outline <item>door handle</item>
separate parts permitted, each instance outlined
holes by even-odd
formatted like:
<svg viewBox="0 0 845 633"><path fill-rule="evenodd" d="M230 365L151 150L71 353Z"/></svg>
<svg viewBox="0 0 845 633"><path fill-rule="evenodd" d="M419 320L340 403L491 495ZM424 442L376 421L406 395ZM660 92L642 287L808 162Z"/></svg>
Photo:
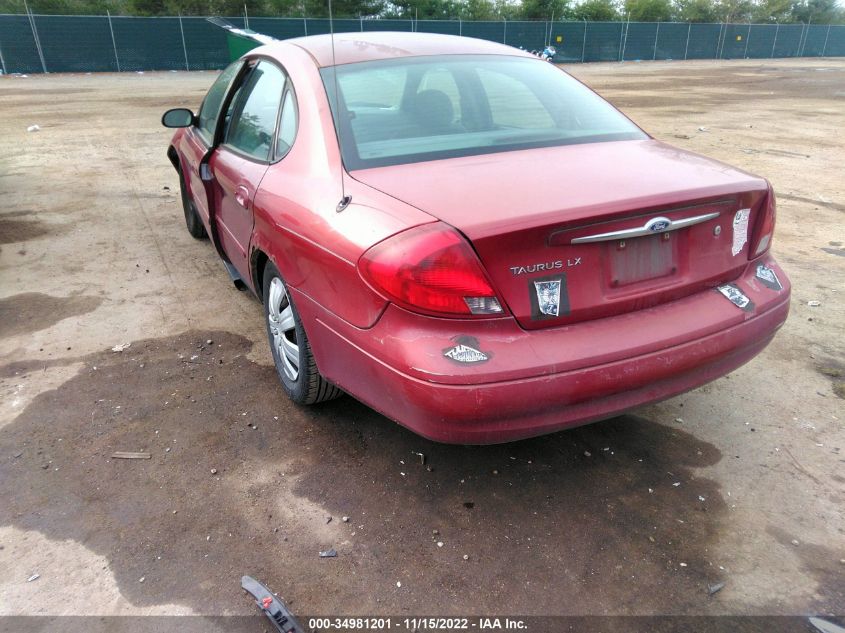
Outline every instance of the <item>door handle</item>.
<svg viewBox="0 0 845 633"><path fill-rule="evenodd" d="M236 188L234 197L237 203L244 208L247 209L249 204L249 198L250 198L248 189L242 185L241 185Z"/></svg>

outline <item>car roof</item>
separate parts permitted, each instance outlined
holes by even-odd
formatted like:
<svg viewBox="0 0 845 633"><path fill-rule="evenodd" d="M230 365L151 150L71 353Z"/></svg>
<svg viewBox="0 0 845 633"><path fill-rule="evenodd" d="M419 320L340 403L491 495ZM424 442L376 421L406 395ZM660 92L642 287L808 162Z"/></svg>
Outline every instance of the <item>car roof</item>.
<svg viewBox="0 0 845 633"><path fill-rule="evenodd" d="M373 32L335 33L332 47L332 36L328 34L289 39L262 47L263 53L272 55L276 48L280 54L282 46L293 44L307 51L320 67L376 60L418 56L441 55L460 55L467 54L532 56L528 53L513 47L485 40L458 36L426 33L396 32Z"/></svg>

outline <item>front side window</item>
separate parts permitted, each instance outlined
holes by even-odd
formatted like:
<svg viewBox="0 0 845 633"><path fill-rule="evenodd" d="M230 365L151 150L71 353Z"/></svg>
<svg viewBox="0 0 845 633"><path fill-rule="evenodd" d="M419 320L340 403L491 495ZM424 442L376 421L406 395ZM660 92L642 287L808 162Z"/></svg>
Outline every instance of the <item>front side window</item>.
<svg viewBox="0 0 845 633"><path fill-rule="evenodd" d="M222 71L209 90L200 108L198 130L204 141L210 145L213 141L221 107L229 87L243 65L243 61L237 61Z"/></svg>
<svg viewBox="0 0 845 633"><path fill-rule="evenodd" d="M269 160L276 128L276 124L286 79L285 74L274 64L262 61L254 68L239 91L227 129L225 144L247 155L262 161Z"/></svg>
<svg viewBox="0 0 845 633"><path fill-rule="evenodd" d="M455 77L447 65L446 67L433 67L423 74L413 98L416 109L422 111L422 116L427 116L436 120L436 124L446 129L453 128L464 118L461 111L462 101Z"/></svg>
<svg viewBox="0 0 845 633"><path fill-rule="evenodd" d="M581 143L648 138L631 121L586 87L552 65L537 59L496 55L418 57L356 63L326 68L321 71L336 123L340 122L339 136L344 162L350 170L497 152Z"/></svg>
<svg viewBox="0 0 845 633"><path fill-rule="evenodd" d="M549 110L545 108L538 96L534 94L524 82L505 73L486 68L481 68L477 71L480 82L489 104L491 120L493 125L500 128L526 129L555 128L555 123ZM514 102L519 103L519 107L514 107Z"/></svg>

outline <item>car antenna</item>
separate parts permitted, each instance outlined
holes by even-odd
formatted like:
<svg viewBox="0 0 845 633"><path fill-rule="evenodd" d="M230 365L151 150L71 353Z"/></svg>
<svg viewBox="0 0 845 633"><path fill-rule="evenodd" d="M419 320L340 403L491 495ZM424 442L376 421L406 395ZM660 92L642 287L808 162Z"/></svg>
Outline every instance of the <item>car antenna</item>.
<svg viewBox="0 0 845 633"><path fill-rule="evenodd" d="M341 153L340 166L340 173L342 193L342 197L336 208L338 214L348 207L351 201L351 196L346 195L345 189L344 168L342 157L342 144L341 140L342 128L340 107L339 100L339 89L337 75L337 69L335 49L332 5L332 1L328 0L328 7L330 26L330 32L332 56L332 72L334 83L334 103L337 120L337 133L339 145L339 149Z"/></svg>

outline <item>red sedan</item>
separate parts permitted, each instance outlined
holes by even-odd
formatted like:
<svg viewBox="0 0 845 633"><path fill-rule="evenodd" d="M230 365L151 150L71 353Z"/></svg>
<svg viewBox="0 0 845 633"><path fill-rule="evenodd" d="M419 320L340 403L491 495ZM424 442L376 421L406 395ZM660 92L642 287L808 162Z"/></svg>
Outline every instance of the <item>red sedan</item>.
<svg viewBox="0 0 845 633"><path fill-rule="evenodd" d="M790 282L769 253L775 219L775 195L766 180L653 139L596 94L553 65L508 46L473 39L414 33L353 33L295 39L257 48L219 74L196 115L185 109L168 110L162 123L178 129L167 152L179 175L188 230L197 238L209 237L238 285L252 291L263 303L269 343L282 385L294 403L313 404L346 392L422 436L445 442L481 444L516 440L594 421L687 391L734 370L763 350L788 316Z"/></svg>

